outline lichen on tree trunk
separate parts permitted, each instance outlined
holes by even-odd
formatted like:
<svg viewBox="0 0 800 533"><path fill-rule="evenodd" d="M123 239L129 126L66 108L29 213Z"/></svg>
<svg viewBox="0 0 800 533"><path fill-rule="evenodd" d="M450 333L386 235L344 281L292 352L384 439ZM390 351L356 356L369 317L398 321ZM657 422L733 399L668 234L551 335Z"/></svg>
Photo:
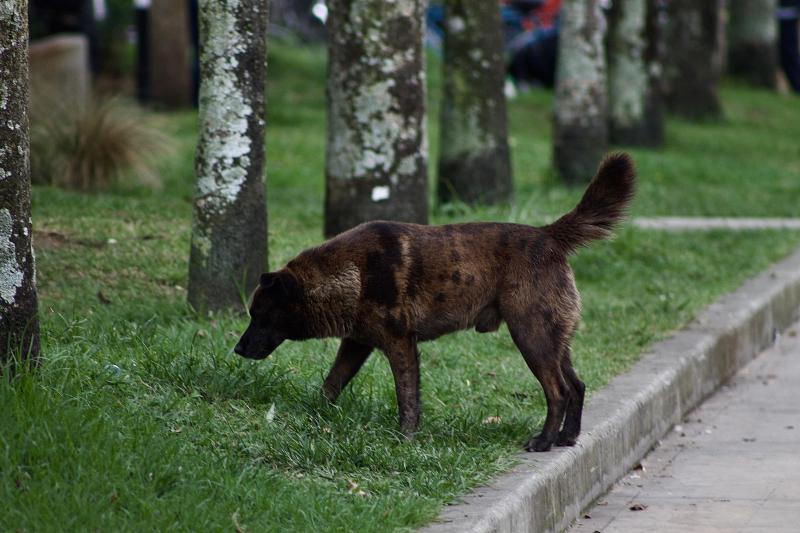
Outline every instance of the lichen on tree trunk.
<svg viewBox="0 0 800 533"><path fill-rule="evenodd" d="M443 69L444 77L444 90L441 112L441 139L438 166L437 193L441 201L459 200L464 202L493 204L510 202L512 193L512 176L507 134L506 104L504 92L505 70L503 30L498 3L481 0L445 0L445 28Z"/></svg>
<svg viewBox="0 0 800 533"><path fill-rule="evenodd" d="M425 223L427 219L427 144L426 133L424 59L422 47L425 2L421 0L384 1L380 0L332 0L329 4L328 32L329 56L327 91L328 101L328 124L326 166L325 234L334 235L367 220L386 219Z"/></svg>
<svg viewBox="0 0 800 533"><path fill-rule="evenodd" d="M608 146L606 67L604 42L606 23L600 0L565 0L562 7L554 104L554 165L558 174L568 183L578 183L590 180Z"/></svg>
<svg viewBox="0 0 800 533"><path fill-rule="evenodd" d="M264 178L264 161L266 42L268 0L201 0L199 7L201 50L199 112L200 132L196 156L197 183L195 196L190 259L188 296L190 304L198 310L242 309L243 296L257 285L258 276L267 266L266 208Z"/></svg>
<svg viewBox="0 0 800 533"><path fill-rule="evenodd" d="M778 5L777 0L737 0L729 2L728 51L728 68L731 73L755 85L771 88L775 87L777 71L777 24L776 12Z"/></svg>
<svg viewBox="0 0 800 533"><path fill-rule="evenodd" d="M36 361L39 355L39 327L37 313L37 296L35 288L35 267L32 246L32 227L30 215L29 136L28 119L28 17L26 0L0 0L0 215L0 365L12 359Z"/></svg>
<svg viewBox="0 0 800 533"><path fill-rule="evenodd" d="M669 0L667 9L668 17L666 41L669 45L669 53L665 56L666 92L667 105L672 112L690 119L713 119L721 116L722 108L719 96L719 85L723 68L725 0Z"/></svg>
<svg viewBox="0 0 800 533"><path fill-rule="evenodd" d="M613 3L609 16L609 33L608 38L609 116L610 140L614 143L629 145L659 146L663 139L663 122L660 103L660 68L658 20L652 10L656 9L657 0L618 0Z"/></svg>

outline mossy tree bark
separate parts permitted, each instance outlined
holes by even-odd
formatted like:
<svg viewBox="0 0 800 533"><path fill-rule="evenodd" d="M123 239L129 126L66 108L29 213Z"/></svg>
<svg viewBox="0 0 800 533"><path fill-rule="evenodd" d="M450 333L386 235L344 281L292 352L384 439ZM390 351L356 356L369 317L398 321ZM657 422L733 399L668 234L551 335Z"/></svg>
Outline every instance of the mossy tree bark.
<svg viewBox="0 0 800 533"><path fill-rule="evenodd" d="M243 296L257 285L258 276L267 268L266 206L264 181L265 161L264 146L265 114L266 42L268 0L201 0L199 7L200 37L201 41L199 115L200 128L196 159L197 184L195 198L189 273L188 300L197 310L242 309Z"/></svg>
<svg viewBox="0 0 800 533"><path fill-rule="evenodd" d="M439 199L444 202L458 200L468 203L496 204L510 202L512 194L512 176L507 134L507 120L504 90L505 70L503 28L497 3L483 0L445 0L445 28L443 69L444 77L444 90L441 114L441 136L437 190Z"/></svg>
<svg viewBox="0 0 800 533"><path fill-rule="evenodd" d="M30 215L29 136L28 115L28 17L26 0L8 0L0 2L0 93L0 191L0 364L12 359L36 361L39 355L39 330L35 284L35 267L32 249L32 227Z"/></svg>
<svg viewBox="0 0 800 533"><path fill-rule="evenodd" d="M153 102L169 108L187 107L191 105L191 75L189 45L190 41L188 3L184 0L153 0L148 16L150 25L149 33L150 37L149 47L150 53L150 97Z"/></svg>
<svg viewBox="0 0 800 533"><path fill-rule="evenodd" d="M725 14L724 10L725 0L670 0L668 7L667 38L670 48L666 58L666 99L669 110L680 116L691 119L717 119L723 112L719 96L719 86L723 67L725 36L724 28Z"/></svg>
<svg viewBox="0 0 800 533"><path fill-rule="evenodd" d="M776 82L778 53L777 48L777 22L776 13L778 5L777 0L734 0L729 3L728 54L728 68L731 73L742 78L755 85L771 88L775 87Z"/></svg>
<svg viewBox="0 0 800 533"><path fill-rule="evenodd" d="M606 30L606 22L601 6L601 0L564 0L562 8L554 105L554 165L557 172L567 183L589 182L608 147L608 119L606 63L604 42Z"/></svg>
<svg viewBox="0 0 800 533"><path fill-rule="evenodd" d="M375 219L384 219L427 223L427 154L424 63L422 46L425 2L418 0L387 2L380 0L333 0L329 2L328 35L329 60L327 89L328 103L328 122L326 167L325 233L330 237L362 222Z"/></svg>
<svg viewBox="0 0 800 533"><path fill-rule="evenodd" d="M657 13L659 0L615 0L609 15L608 55L610 141L618 144L648 146L659 146L663 141L663 118L660 87L661 57L661 35Z"/></svg>

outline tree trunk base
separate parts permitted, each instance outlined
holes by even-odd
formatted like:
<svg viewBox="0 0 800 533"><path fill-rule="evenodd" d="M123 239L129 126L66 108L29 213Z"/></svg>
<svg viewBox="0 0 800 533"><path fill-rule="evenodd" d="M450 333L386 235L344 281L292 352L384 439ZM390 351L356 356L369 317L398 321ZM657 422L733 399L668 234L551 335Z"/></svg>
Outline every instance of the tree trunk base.
<svg viewBox="0 0 800 533"><path fill-rule="evenodd" d="M427 224L427 192L424 178L416 180L408 178L399 181L397 185L388 185L384 179L338 179L328 176L325 204L325 221L324 232L326 237L331 237L367 221L376 220L390 220L423 224Z"/></svg>
<svg viewBox="0 0 800 533"><path fill-rule="evenodd" d="M448 160L440 159L438 171L439 176L437 190L437 195L440 202L444 203L458 201L470 204L500 205L509 203L512 199L512 192L511 173L508 148L505 147L457 160Z"/></svg>
<svg viewBox="0 0 800 533"><path fill-rule="evenodd" d="M635 147L658 148L664 145L664 124L663 111L660 99L655 96L649 96L645 102L645 110L642 121L638 124L630 126L626 126L610 123L610 139L612 144Z"/></svg>
<svg viewBox="0 0 800 533"><path fill-rule="evenodd" d="M735 47L731 47L728 55L729 63L728 67L731 74L755 86L775 89L777 76L777 61L778 53L775 43L741 43Z"/></svg>
<svg viewBox="0 0 800 533"><path fill-rule="evenodd" d="M588 183L594 175L608 148L607 143L608 136L607 129L600 124L592 128L573 128L557 132L554 136L554 164L556 172L567 184L574 185Z"/></svg>

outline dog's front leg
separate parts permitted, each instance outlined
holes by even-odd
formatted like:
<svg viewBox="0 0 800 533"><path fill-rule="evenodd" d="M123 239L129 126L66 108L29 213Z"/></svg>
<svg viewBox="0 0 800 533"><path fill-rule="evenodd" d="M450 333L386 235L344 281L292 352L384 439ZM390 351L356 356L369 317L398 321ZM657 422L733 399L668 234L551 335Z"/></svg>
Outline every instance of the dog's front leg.
<svg viewBox="0 0 800 533"><path fill-rule="evenodd" d="M401 432L408 438L412 438L417 429L420 416L420 385L418 353L416 343L413 339L398 339L385 348L385 352L388 358L395 382Z"/></svg>
<svg viewBox="0 0 800 533"><path fill-rule="evenodd" d="M344 338L341 342L336 358L322 386L322 394L330 402L335 402L342 390L358 372L371 353L373 349L372 347L358 342L352 339Z"/></svg>

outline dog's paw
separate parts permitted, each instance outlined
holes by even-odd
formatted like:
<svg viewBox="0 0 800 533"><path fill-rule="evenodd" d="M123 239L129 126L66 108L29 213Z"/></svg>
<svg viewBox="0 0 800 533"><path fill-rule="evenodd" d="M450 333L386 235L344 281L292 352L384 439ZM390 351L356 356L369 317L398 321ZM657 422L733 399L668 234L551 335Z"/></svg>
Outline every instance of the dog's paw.
<svg viewBox="0 0 800 533"><path fill-rule="evenodd" d="M530 439L526 444L524 448L529 452L533 451L538 452L545 452L550 450L552 446L553 442L552 440L547 438L542 435L540 435Z"/></svg>
<svg viewBox="0 0 800 533"><path fill-rule="evenodd" d="M335 388L324 384L320 390L320 395L323 400L324 401L331 404L335 404L340 392L335 389Z"/></svg>
<svg viewBox="0 0 800 533"><path fill-rule="evenodd" d="M565 434L562 430L559 434L555 442L556 446L566 446L570 447L575 445L577 440L577 436L573 435Z"/></svg>

